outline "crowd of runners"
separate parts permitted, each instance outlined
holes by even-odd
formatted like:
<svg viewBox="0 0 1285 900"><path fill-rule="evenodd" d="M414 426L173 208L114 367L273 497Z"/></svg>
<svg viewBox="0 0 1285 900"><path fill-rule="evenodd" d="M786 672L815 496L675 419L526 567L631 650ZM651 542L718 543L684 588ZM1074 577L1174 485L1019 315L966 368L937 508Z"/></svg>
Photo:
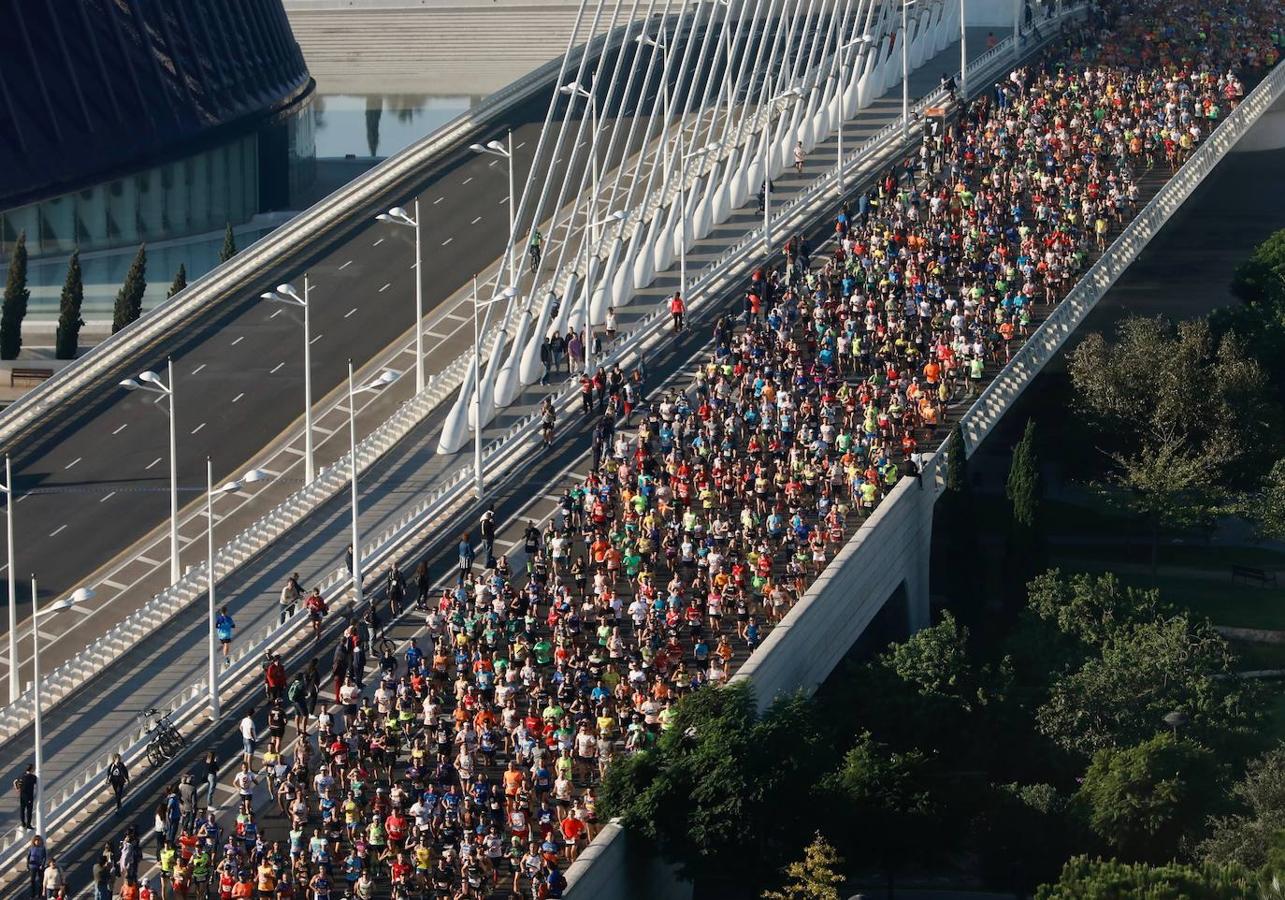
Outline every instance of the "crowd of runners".
<svg viewBox="0 0 1285 900"><path fill-rule="evenodd" d="M595 416L592 461L546 522L529 522L510 555L497 554L494 516L461 540L458 566L447 589L431 589L424 571L409 591L400 573L390 576L390 603L423 623L419 639L395 646L372 610L348 624L331 657L289 677L276 659L265 670L265 704L242 719L232 805L217 809L215 756L164 793L153 834L130 834L104 849L93 875L98 898L259 898L563 896L566 869L602 825L594 790L613 758L653 747L681 697L705 684L724 684L880 499L914 468L919 445L938 442L950 408L971 396L1135 209L1146 172L1176 168L1244 94L1242 79L1277 61L1282 12L1267 3L1145 1L1125 15L1109 5L1056 41L1039 64L1017 70L949 123L925 130L921 151L839 212L832 237L815 249L797 235L787 242L783 264L756 270L736 308L716 318L711 349L682 381L645 390L641 373L606 372L589 381L586 414ZM36 840L29 855L32 895L55 900L66 891L61 870ZM282 594L293 605L303 595L294 579Z"/></svg>

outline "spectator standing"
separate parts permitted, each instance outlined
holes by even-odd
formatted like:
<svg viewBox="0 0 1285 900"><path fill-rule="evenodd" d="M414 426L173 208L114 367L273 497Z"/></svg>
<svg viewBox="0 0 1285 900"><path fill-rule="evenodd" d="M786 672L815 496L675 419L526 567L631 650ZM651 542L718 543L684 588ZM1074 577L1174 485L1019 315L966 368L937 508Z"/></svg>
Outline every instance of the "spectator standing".
<svg viewBox="0 0 1285 900"><path fill-rule="evenodd" d="M18 795L21 824L25 829L30 830L34 829L33 818L34 805L38 784L38 778L35 772L33 764L29 764L23 774L14 780L14 787Z"/></svg>

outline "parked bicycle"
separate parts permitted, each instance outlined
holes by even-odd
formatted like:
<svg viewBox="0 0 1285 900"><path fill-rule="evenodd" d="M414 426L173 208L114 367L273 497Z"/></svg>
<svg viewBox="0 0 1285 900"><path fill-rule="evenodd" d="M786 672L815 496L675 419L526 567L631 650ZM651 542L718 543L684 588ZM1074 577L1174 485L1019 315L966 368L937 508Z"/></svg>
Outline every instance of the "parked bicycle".
<svg viewBox="0 0 1285 900"><path fill-rule="evenodd" d="M148 761L154 766L159 766L173 757L185 746L186 742L183 736L171 721L168 714L164 714L154 707L143 711L139 717L145 724L145 730L150 736L146 750Z"/></svg>

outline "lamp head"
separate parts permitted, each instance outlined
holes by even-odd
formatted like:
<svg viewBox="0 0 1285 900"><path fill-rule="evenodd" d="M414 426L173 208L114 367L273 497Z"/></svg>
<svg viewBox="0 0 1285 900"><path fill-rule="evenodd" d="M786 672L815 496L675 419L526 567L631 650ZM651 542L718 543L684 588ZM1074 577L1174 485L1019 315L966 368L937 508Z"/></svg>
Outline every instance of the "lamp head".
<svg viewBox="0 0 1285 900"><path fill-rule="evenodd" d="M499 140L491 140L486 144L486 148L496 153L503 155L507 155L507 149Z"/></svg>
<svg viewBox="0 0 1285 900"><path fill-rule="evenodd" d="M148 370L143 372L138 376L138 380L143 383L150 384L163 389L164 385L159 376L154 371Z"/></svg>
<svg viewBox="0 0 1285 900"><path fill-rule="evenodd" d="M469 145L469 149L474 152L481 153L487 152L487 148L479 143L474 143ZM383 215L379 218L385 218Z"/></svg>
<svg viewBox="0 0 1285 900"><path fill-rule="evenodd" d="M392 384L400 377L401 373L390 369L386 369L370 383L370 387L377 387L381 388Z"/></svg>
<svg viewBox="0 0 1285 900"><path fill-rule="evenodd" d="M409 216L407 212L403 207L396 206L389 209L388 214L389 216L400 219L409 219Z"/></svg>
<svg viewBox="0 0 1285 900"><path fill-rule="evenodd" d="M284 283L277 286L276 292L292 299L302 302L302 299L294 286L288 283Z"/></svg>
<svg viewBox="0 0 1285 900"><path fill-rule="evenodd" d="M130 391L139 390L142 386L133 378L128 378L119 382L120 387Z"/></svg>

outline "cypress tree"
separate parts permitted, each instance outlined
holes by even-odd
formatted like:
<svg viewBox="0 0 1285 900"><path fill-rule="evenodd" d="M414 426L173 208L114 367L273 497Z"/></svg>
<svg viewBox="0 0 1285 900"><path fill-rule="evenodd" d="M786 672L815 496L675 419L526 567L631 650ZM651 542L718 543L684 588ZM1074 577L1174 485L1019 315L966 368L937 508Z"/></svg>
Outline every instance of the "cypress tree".
<svg viewBox="0 0 1285 900"><path fill-rule="evenodd" d="M1042 488L1039 475L1034 420L1028 420L1021 439L1014 448L1009 475L1006 486L1006 495L1010 503L1010 517L1006 542L1004 572L1006 580L1005 598L1009 610L1015 612L1025 604L1026 583L1043 568L1044 544L1040 518L1040 508Z"/></svg>
<svg viewBox="0 0 1285 900"><path fill-rule="evenodd" d="M146 286L146 254L145 245L141 245L128 271L124 282L116 297L113 315L112 334L116 333L140 317L142 310L142 301Z"/></svg>
<svg viewBox="0 0 1285 900"><path fill-rule="evenodd" d="M79 259L79 250L75 249L70 257L64 285L60 299L60 313L56 332L55 355L57 359L64 360L74 359L77 354L80 329L84 324L81 314L83 299L83 279Z"/></svg>
<svg viewBox="0 0 1285 900"><path fill-rule="evenodd" d="M226 226L224 240L219 256L219 262L224 263L233 257L238 251L236 244L232 227L229 221Z"/></svg>
<svg viewBox="0 0 1285 900"><path fill-rule="evenodd" d="M12 360L17 358L22 344L21 328L28 308L29 292L27 285L27 271L28 255L25 247L25 231L20 233L10 260L2 304L0 308L0 359Z"/></svg>
<svg viewBox="0 0 1285 900"><path fill-rule="evenodd" d="M187 286L187 278L184 264L180 263L173 282L166 295L167 299L173 297Z"/></svg>

